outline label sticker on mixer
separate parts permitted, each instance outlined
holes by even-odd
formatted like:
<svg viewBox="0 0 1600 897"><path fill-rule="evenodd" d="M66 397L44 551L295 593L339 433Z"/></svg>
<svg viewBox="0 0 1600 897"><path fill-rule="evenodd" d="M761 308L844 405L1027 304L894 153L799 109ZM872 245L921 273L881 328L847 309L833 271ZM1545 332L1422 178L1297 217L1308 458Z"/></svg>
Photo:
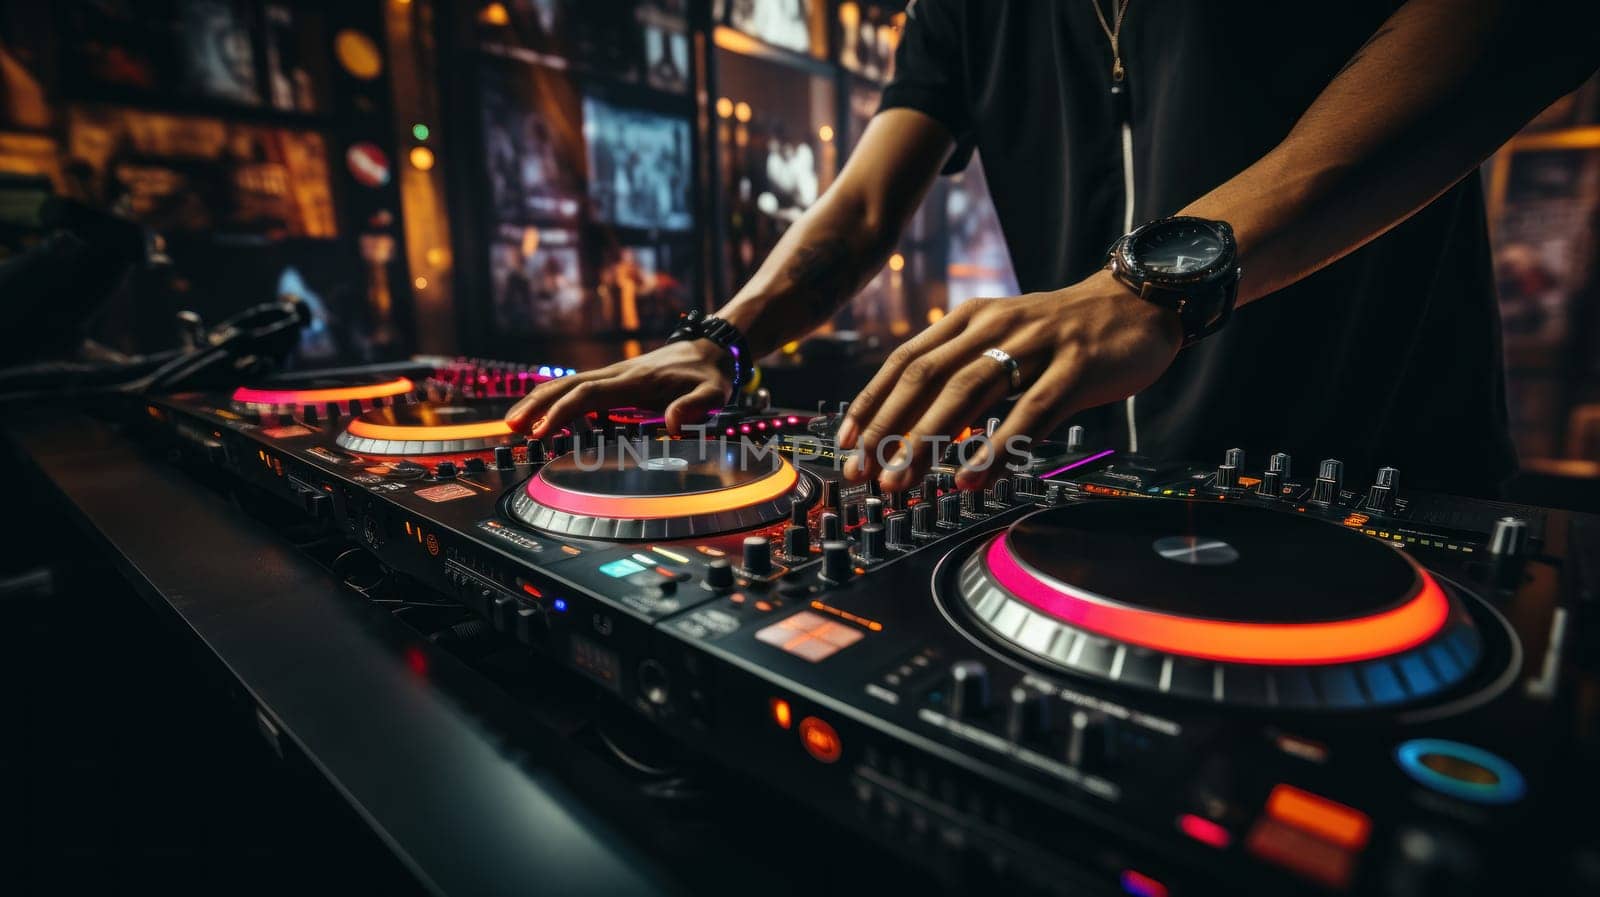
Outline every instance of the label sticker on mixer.
<svg viewBox="0 0 1600 897"><path fill-rule="evenodd" d="M475 495L475 491L456 483L448 483L417 490L416 495L431 502L439 503Z"/></svg>
<svg viewBox="0 0 1600 897"><path fill-rule="evenodd" d="M281 439L309 435L311 431L304 425L293 425L261 429L262 434L270 438Z"/></svg>

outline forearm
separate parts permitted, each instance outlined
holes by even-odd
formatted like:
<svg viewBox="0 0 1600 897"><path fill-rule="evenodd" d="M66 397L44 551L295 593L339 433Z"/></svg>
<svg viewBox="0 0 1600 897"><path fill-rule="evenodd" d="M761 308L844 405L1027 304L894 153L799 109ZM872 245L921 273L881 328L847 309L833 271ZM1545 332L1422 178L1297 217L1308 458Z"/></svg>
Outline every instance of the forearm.
<svg viewBox="0 0 1600 897"><path fill-rule="evenodd" d="M1468 174L1540 109L1577 85L1596 65L1591 48L1565 34L1592 34L1594 15L1583 2L1514 3L1509 0L1412 0L1397 11L1327 87L1283 141L1258 162L1185 208L1181 213L1231 222L1238 237L1244 274L1239 301L1248 302L1293 283L1372 240L1427 204Z"/></svg>
<svg viewBox="0 0 1600 897"><path fill-rule="evenodd" d="M783 235L756 273L717 314L741 329L757 358L823 324L879 270L897 241L905 222L917 209L953 144L948 133L932 118L908 109L890 109L873 118L842 173L824 195Z"/></svg>
<svg viewBox="0 0 1600 897"><path fill-rule="evenodd" d="M900 228L867 215L860 198L829 192L785 233L751 279L718 314L741 329L757 358L766 355L789 340L798 339L830 319L880 268L894 245Z"/></svg>

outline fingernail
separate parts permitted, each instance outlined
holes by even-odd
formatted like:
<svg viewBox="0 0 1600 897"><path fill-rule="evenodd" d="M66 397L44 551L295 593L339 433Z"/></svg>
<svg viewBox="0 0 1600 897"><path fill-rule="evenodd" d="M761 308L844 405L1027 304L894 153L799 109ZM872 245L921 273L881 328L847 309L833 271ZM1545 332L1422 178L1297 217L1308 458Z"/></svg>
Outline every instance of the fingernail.
<svg viewBox="0 0 1600 897"><path fill-rule="evenodd" d="M840 425L836 434L836 443L839 448L851 448L857 433L857 426L852 418L846 417Z"/></svg>

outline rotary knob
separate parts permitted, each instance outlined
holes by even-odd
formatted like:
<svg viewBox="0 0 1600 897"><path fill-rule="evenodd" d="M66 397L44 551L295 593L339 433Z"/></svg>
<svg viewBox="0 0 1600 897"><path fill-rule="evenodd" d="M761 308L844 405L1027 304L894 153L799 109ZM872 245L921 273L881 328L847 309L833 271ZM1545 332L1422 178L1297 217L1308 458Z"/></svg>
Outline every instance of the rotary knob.
<svg viewBox="0 0 1600 897"><path fill-rule="evenodd" d="M573 449L573 436L569 433L564 431L553 435L551 448L553 453L557 455L565 454Z"/></svg>
<svg viewBox="0 0 1600 897"><path fill-rule="evenodd" d="M861 506L856 504L848 504L843 509L843 517L844 525L847 529L857 527L861 522Z"/></svg>
<svg viewBox="0 0 1600 897"><path fill-rule="evenodd" d="M1287 482L1291 475L1291 455L1280 452L1270 455L1267 471L1276 471L1283 481Z"/></svg>
<svg viewBox="0 0 1600 897"><path fill-rule="evenodd" d="M843 583L849 579L853 571L848 543L842 541L824 541L822 545L823 562L819 574L822 579L832 583Z"/></svg>
<svg viewBox="0 0 1600 897"><path fill-rule="evenodd" d="M802 525L790 525L785 528L784 535L784 553L788 556L794 558L803 558L807 556L810 550L809 529Z"/></svg>
<svg viewBox="0 0 1600 897"><path fill-rule="evenodd" d="M1012 484L1010 479L1006 477L1002 477L994 483L992 490L992 496L995 503L1002 506L1010 505L1012 497Z"/></svg>
<svg viewBox="0 0 1600 897"><path fill-rule="evenodd" d="M924 502L932 502L939 494L940 479L937 473L929 473L924 476L922 483L920 496Z"/></svg>
<svg viewBox="0 0 1600 897"><path fill-rule="evenodd" d="M1109 756L1112 732L1109 721L1103 714L1077 710L1070 716L1065 760L1069 765L1083 769L1092 769L1104 766Z"/></svg>
<svg viewBox="0 0 1600 897"><path fill-rule="evenodd" d="M772 571L771 556L771 543L765 536L751 536L744 539L742 549L742 565L745 572L754 577L765 577L770 575Z"/></svg>
<svg viewBox="0 0 1600 897"><path fill-rule="evenodd" d="M1007 697L1007 733L1012 741L1020 743L1038 740L1048 732L1050 721L1050 697L1035 689L1020 685L1012 687Z"/></svg>
<svg viewBox="0 0 1600 897"><path fill-rule="evenodd" d="M1520 554L1524 551L1527 540L1527 524L1524 519L1512 516L1497 518L1490 535L1489 548L1490 553L1497 556L1512 556Z"/></svg>
<svg viewBox="0 0 1600 897"><path fill-rule="evenodd" d="M1217 467L1215 477L1215 487L1220 490L1230 490L1236 487L1238 483L1238 467L1229 463L1223 463Z"/></svg>
<svg viewBox="0 0 1600 897"><path fill-rule="evenodd" d="M936 526L934 505L923 502L915 506L912 512L912 531L914 535L928 536L933 534Z"/></svg>
<svg viewBox="0 0 1600 897"><path fill-rule="evenodd" d="M864 524L858 532L860 544L859 548L862 559L880 560L886 556L886 535L884 526L880 524Z"/></svg>
<svg viewBox="0 0 1600 897"><path fill-rule="evenodd" d="M1371 511L1382 514L1388 514L1393 510L1398 481L1398 469L1391 467L1385 467L1378 470L1374 482L1368 491L1364 504Z"/></svg>
<svg viewBox="0 0 1600 897"><path fill-rule="evenodd" d="M864 512L865 523L869 525L883 525L885 514L885 506L882 498L868 497L864 503Z"/></svg>
<svg viewBox="0 0 1600 897"><path fill-rule="evenodd" d="M1263 473L1257 492L1262 497L1276 499L1281 495L1282 487L1281 475L1277 471L1269 470Z"/></svg>
<svg viewBox="0 0 1600 897"><path fill-rule="evenodd" d="M457 474L456 466L453 461L445 460L437 463L434 469L434 475L440 479L447 479L455 477Z"/></svg>
<svg viewBox="0 0 1600 897"><path fill-rule="evenodd" d="M534 438L528 438L525 444L525 456L528 463L533 464L543 464L547 459L547 453L544 444L540 439Z"/></svg>
<svg viewBox="0 0 1600 897"><path fill-rule="evenodd" d="M889 515L886 519L886 533L888 546L896 548L904 548L911 545L910 519L907 514L902 512Z"/></svg>
<svg viewBox="0 0 1600 897"><path fill-rule="evenodd" d="M938 514L938 526L946 528L957 528L960 524L960 496L955 494L948 494L940 497L937 504Z"/></svg>
<svg viewBox="0 0 1600 897"><path fill-rule="evenodd" d="M791 506L790 521L792 525L805 527L807 524L807 509L799 503L796 503Z"/></svg>
<svg viewBox="0 0 1600 897"><path fill-rule="evenodd" d="M820 530L821 538L825 541L834 541L842 538L842 527L839 515L833 512L829 511L823 513L820 517Z"/></svg>
<svg viewBox="0 0 1600 897"><path fill-rule="evenodd" d="M514 468L514 458L512 446L501 445L494 448L493 452L494 468L502 470Z"/></svg>
<svg viewBox="0 0 1600 897"><path fill-rule="evenodd" d="M1016 491L1019 497L1035 497L1043 494L1044 490L1038 475L1023 472L1016 475Z"/></svg>
<svg viewBox="0 0 1600 897"><path fill-rule="evenodd" d="M1314 484L1311 496L1307 501L1322 506L1329 506L1338 500L1342 486L1343 463L1336 459L1324 459L1319 466L1319 472Z"/></svg>
<svg viewBox="0 0 1600 897"><path fill-rule="evenodd" d="M987 712L990 706L989 674L984 664L973 659L953 663L950 672L950 689L947 708L950 716L957 719L980 717Z"/></svg>
<svg viewBox="0 0 1600 897"><path fill-rule="evenodd" d="M1227 450L1224 455L1223 463L1231 465L1237 470L1244 470L1246 456L1243 449L1235 447Z"/></svg>
<svg viewBox="0 0 1600 897"><path fill-rule="evenodd" d="M718 558L709 563L705 576L705 583L707 587L717 590L730 589L734 584L734 578L732 566L726 558Z"/></svg>
<svg viewBox="0 0 1600 897"><path fill-rule="evenodd" d="M487 471L487 465L483 458L479 457L470 457L465 460L463 465L466 472L475 473L481 473Z"/></svg>
<svg viewBox="0 0 1600 897"><path fill-rule="evenodd" d="M969 489L959 493L962 511L968 514L981 514L984 510L981 490Z"/></svg>
<svg viewBox="0 0 1600 897"><path fill-rule="evenodd" d="M1069 427L1067 432L1066 445L1067 451L1075 453L1084 451L1086 433L1084 427L1076 425Z"/></svg>

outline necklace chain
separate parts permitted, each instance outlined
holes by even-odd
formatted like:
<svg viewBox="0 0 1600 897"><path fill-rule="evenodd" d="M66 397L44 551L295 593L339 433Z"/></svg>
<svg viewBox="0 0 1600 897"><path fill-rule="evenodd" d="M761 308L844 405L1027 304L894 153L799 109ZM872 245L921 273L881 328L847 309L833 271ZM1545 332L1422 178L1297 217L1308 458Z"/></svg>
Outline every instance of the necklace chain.
<svg viewBox="0 0 1600 897"><path fill-rule="evenodd" d="M1112 77L1114 81L1120 82L1125 78L1125 72L1120 53L1120 32L1131 0L1118 0L1115 15L1115 24L1110 23L1101 8L1099 0L1091 0L1098 22L1110 43L1113 55Z"/></svg>

